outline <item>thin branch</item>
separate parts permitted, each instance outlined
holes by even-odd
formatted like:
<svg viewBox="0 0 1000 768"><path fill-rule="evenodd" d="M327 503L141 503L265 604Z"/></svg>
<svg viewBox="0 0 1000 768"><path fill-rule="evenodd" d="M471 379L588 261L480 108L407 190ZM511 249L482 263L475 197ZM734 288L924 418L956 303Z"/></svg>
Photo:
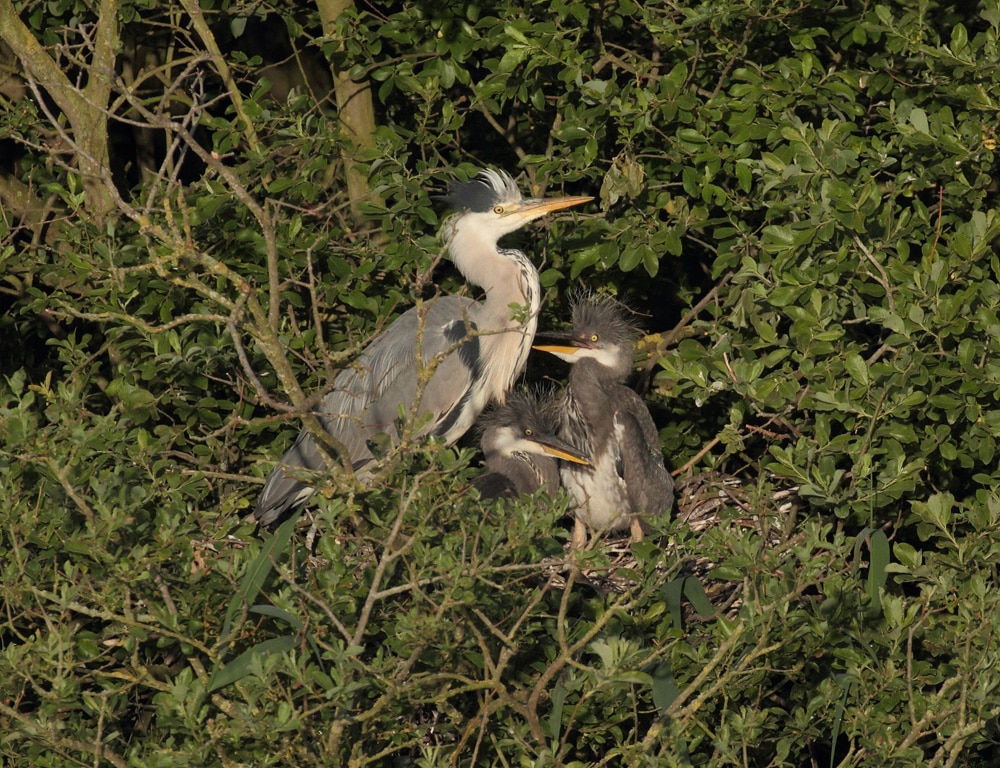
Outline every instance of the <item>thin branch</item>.
<svg viewBox="0 0 1000 768"><path fill-rule="evenodd" d="M85 741L59 736L50 728L42 727L38 721L25 715L12 707L8 706L3 699L0 699L0 714L10 721L16 721L28 733L28 738L38 744L47 746L58 752L63 752L63 758L72 759L66 752L72 751L92 755L97 763L101 761L106 761L116 768L129 768L130 763L114 752L100 743L90 743Z"/></svg>
<svg viewBox="0 0 1000 768"><path fill-rule="evenodd" d="M181 5L190 18L195 30L205 46L215 67L222 79L241 124L239 127L251 151L256 152L261 151L261 145L256 133L253 121L247 114L243 105L243 97L236 84L226 58L220 49L213 33L204 17L200 6L197 0L181 0ZM270 180L265 176L265 182Z"/></svg>
<svg viewBox="0 0 1000 768"><path fill-rule="evenodd" d="M382 554L374 572L368 594L360 612L354 634L351 639L351 645L360 645L366 631L369 619L376 603L380 598L379 587L390 564L396 560L411 548L413 544L412 540L405 541L399 549L394 549L398 541L407 512L414 499L424 477L431 473L429 469L413 480L409 493L402 494L400 509L385 541Z"/></svg>
<svg viewBox="0 0 1000 768"><path fill-rule="evenodd" d="M566 638L567 612L572 590L569 582L564 590L557 619L557 634L560 646L560 653L539 676L528 698L525 715L533 737L541 749L547 744L538 713L538 707L542 696L547 690L548 685L565 667L575 663L574 656L603 631L610 620L629 610L631 603L617 601L608 606L602 615L595 620L593 624L576 642L569 644Z"/></svg>
<svg viewBox="0 0 1000 768"><path fill-rule="evenodd" d="M652 373L661 354L674 344L683 331L711 302L716 300L721 290L731 280L735 273L731 271L723 276L692 308L688 310L674 328L662 336L654 351L650 356L640 376L640 381L638 387L641 391L648 389Z"/></svg>
<svg viewBox="0 0 1000 768"><path fill-rule="evenodd" d="M683 475L690 471L693 467L697 465L700 460L721 442L721 437L717 436L702 447L691 459L682 466L678 468L671 473L674 477Z"/></svg>
<svg viewBox="0 0 1000 768"><path fill-rule="evenodd" d="M883 267L875 258L858 235L854 235L854 242L866 258L877 270L881 278L875 278L883 288L886 295L889 311L895 315L896 311L890 281Z"/></svg>

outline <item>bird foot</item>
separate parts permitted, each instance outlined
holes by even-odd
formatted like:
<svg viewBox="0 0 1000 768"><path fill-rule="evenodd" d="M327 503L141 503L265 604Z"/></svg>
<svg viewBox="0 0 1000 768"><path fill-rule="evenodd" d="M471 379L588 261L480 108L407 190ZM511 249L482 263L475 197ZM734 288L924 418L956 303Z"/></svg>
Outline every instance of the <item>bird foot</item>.
<svg viewBox="0 0 1000 768"><path fill-rule="evenodd" d="M638 517L632 517L630 525L631 542L635 543L643 540L645 531L641 519Z"/></svg>

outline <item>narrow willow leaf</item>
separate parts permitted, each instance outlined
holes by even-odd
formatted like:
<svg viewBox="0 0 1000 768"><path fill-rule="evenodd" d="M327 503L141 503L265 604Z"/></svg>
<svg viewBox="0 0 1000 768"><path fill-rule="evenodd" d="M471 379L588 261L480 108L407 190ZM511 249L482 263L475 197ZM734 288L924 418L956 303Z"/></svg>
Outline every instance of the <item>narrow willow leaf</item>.
<svg viewBox="0 0 1000 768"><path fill-rule="evenodd" d="M207 689L209 693L234 683L250 674L253 668L254 661L274 653L282 653L296 647L298 640L293 636L284 636L263 641L244 652L223 667L216 667L210 677Z"/></svg>
<svg viewBox="0 0 1000 768"><path fill-rule="evenodd" d="M715 614L715 608L707 596L704 586L700 580L692 576L684 579L684 595L688 598L699 615L703 618L709 618Z"/></svg>
<svg viewBox="0 0 1000 768"><path fill-rule="evenodd" d="M277 528L265 542L259 554L249 566L240 584L238 593L232 598L228 607L219 640L221 658L230 640L236 619L241 613L244 606L253 605L267 577L273 569L277 554L285 550L301 511L294 514Z"/></svg>
<svg viewBox="0 0 1000 768"><path fill-rule="evenodd" d="M661 662L656 668L652 675L652 684L651 688L653 703L662 716L670 707L680 694L679 690L675 682L671 667L667 662Z"/></svg>

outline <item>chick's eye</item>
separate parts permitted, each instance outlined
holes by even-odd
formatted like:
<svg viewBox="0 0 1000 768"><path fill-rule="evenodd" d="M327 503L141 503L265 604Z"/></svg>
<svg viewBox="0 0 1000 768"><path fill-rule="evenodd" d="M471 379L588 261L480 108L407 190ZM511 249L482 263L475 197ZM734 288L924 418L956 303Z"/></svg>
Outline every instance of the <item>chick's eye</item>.
<svg viewBox="0 0 1000 768"><path fill-rule="evenodd" d="M526 428L524 431L525 436L528 437L532 437L533 435L533 430L530 428Z"/></svg>
<svg viewBox="0 0 1000 768"><path fill-rule="evenodd" d="M593 344L594 343L598 342L599 338L598 334L593 334L590 336L590 340Z"/></svg>
<svg viewBox="0 0 1000 768"><path fill-rule="evenodd" d="M502 205L498 205L493 208L493 212L498 215L502 215L504 212L504 208Z"/></svg>

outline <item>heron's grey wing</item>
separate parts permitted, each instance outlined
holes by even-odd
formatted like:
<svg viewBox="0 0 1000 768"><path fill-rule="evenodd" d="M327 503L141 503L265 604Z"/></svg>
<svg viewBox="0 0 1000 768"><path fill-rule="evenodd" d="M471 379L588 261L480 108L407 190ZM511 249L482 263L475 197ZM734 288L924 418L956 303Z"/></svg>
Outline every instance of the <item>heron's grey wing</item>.
<svg viewBox="0 0 1000 768"><path fill-rule="evenodd" d="M437 380L448 381L448 392L465 397L472 383L474 357L478 354L474 336L468 337L467 315L475 302L465 297L442 297L428 303L425 313L413 307L398 318L369 344L352 366L343 370L335 377L332 389L324 398L318 415L325 430L345 448L354 469L364 478L364 469L376 459L372 449L384 436L390 444L398 440L395 424L401 405L407 412L416 396L418 379L416 352L419 341L425 362L452 348L459 352L442 360L425 390L420 409L428 412L431 426L447 418L448 411L442 404L446 398L441 386L435 386L433 398L428 396ZM310 485L292 476L286 468L299 468L314 472L325 470L326 463L314 437L305 429L271 472L257 501L254 517L262 525L272 524L307 499L314 492Z"/></svg>
<svg viewBox="0 0 1000 768"><path fill-rule="evenodd" d="M630 413L641 428L645 441L656 453L661 454L659 438L659 432L645 402L634 390L624 385L619 385L616 389L613 400L616 404L616 411Z"/></svg>
<svg viewBox="0 0 1000 768"><path fill-rule="evenodd" d="M445 338L445 330L458 320L464 331L461 320L472 300L456 297L442 297L429 303L425 314L413 307L398 318L369 344L352 366L341 371L336 377L331 390L324 399L322 407L324 425L346 448L356 469L370 462L373 457L367 443L382 432L395 436L395 425L402 405L404 413L410 408L416 395L418 376L416 353L418 339L425 360L445 350L450 343Z"/></svg>
<svg viewBox="0 0 1000 768"><path fill-rule="evenodd" d="M626 489L631 510L635 513L656 515L669 513L674 501L674 482L664 463L658 440L651 445L641 424L634 414L622 409L615 414L614 427L620 450L620 470Z"/></svg>
<svg viewBox="0 0 1000 768"><path fill-rule="evenodd" d="M396 321L402 328L393 338L380 339L371 348L370 369L381 374L364 393L369 397L360 424L368 439L380 432L398 440L397 424L401 415L407 418L414 417L415 437L434 435L442 437L449 444L455 441L472 425L485 403L468 408L467 401L479 371L479 345L476 326L470 315L476 305L471 299L458 297L441 297L428 304L424 314L413 308ZM421 366L417 364L416 349L421 351Z"/></svg>
<svg viewBox="0 0 1000 768"><path fill-rule="evenodd" d="M269 474L262 490L258 497L253 515L255 520L262 526L270 526L307 500L314 492L314 487L295 475L319 472L326 468L326 463L312 435L303 428L293 444ZM300 474L285 467L303 470Z"/></svg>

